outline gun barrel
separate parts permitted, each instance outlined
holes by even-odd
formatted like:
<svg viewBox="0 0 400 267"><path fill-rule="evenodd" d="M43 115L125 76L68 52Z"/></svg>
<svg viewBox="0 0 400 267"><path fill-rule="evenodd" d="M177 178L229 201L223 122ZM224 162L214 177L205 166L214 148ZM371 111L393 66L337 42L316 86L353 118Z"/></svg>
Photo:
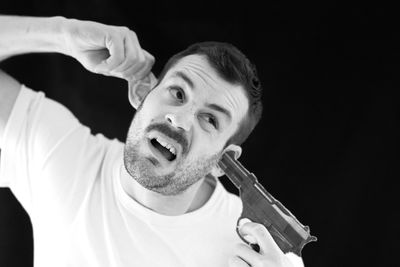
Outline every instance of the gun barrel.
<svg viewBox="0 0 400 267"><path fill-rule="evenodd" d="M233 152L227 152L225 153L224 153L219 163L219 165L223 171L224 171L227 176L235 185L239 190L244 184L250 183L253 183L254 181L255 176L253 175L245 168L243 166L240 162L234 159Z"/></svg>

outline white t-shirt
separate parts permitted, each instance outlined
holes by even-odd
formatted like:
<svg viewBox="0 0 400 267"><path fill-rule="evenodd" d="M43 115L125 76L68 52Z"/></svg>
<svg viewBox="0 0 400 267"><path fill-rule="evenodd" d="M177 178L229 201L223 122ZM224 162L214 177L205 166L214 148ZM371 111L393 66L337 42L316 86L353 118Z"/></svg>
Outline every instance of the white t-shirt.
<svg viewBox="0 0 400 267"><path fill-rule="evenodd" d="M242 242L235 231L236 222L241 213L242 205L238 197L226 191L218 180L209 180L215 184L215 189L210 199L198 210L179 216L165 216L145 208L127 195L120 184L120 172L125 171L123 167L123 144L116 139L110 140L99 134L94 136L90 133L90 129L84 126L62 105L45 97L43 93L37 93L23 86L15 104L4 133L0 169L0 186L9 187L28 213L33 226L34 242L34 266L105 266L109 267L138 266L226 266L235 244ZM303 266L301 258L289 253L288 257L298 266Z"/></svg>

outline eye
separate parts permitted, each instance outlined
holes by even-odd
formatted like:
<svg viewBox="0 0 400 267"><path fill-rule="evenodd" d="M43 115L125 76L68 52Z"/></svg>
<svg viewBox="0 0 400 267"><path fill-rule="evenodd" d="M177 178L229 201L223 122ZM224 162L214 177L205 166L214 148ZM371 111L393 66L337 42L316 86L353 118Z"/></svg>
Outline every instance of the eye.
<svg viewBox="0 0 400 267"><path fill-rule="evenodd" d="M205 114L204 116L206 121L210 124L216 129L218 128L218 122L216 118L211 114Z"/></svg>
<svg viewBox="0 0 400 267"><path fill-rule="evenodd" d="M169 88L169 91L174 98L181 102L183 102L185 100L185 96L184 92L182 88L177 86L174 86Z"/></svg>

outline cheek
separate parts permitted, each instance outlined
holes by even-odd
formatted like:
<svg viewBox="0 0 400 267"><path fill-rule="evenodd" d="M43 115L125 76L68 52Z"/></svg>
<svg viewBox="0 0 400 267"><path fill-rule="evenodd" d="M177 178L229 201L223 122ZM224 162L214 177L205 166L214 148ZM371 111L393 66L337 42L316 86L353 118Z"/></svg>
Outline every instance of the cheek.
<svg viewBox="0 0 400 267"><path fill-rule="evenodd" d="M195 159L200 158L207 158L216 154L220 152L224 144L221 143L221 140L214 138L211 136L196 136L195 134L194 139L195 143L191 148L189 153L191 157Z"/></svg>
<svg viewBox="0 0 400 267"><path fill-rule="evenodd" d="M140 111L140 118L143 122L148 123L155 119L156 118L161 116L163 108L162 104L158 102L152 101L146 101Z"/></svg>

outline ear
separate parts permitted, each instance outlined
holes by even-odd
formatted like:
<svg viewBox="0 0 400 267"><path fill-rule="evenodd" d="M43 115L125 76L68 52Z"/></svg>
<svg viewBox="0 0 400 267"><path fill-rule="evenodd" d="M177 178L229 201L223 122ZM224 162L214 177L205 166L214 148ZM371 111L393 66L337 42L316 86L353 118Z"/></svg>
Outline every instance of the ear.
<svg viewBox="0 0 400 267"><path fill-rule="evenodd" d="M240 146L232 144L231 144L227 147L226 147L221 155L223 155L225 152L232 151L234 152L234 156L236 160L237 159L241 156L242 152L242 148ZM224 175L225 174L219 166L217 163L212 169L211 171L211 175L215 177L220 177Z"/></svg>
<svg viewBox="0 0 400 267"><path fill-rule="evenodd" d="M129 101L133 108L137 109L150 91L156 86L157 82L157 80L153 73L151 73L143 79L141 80L135 80L129 81L129 86L128 93Z"/></svg>

